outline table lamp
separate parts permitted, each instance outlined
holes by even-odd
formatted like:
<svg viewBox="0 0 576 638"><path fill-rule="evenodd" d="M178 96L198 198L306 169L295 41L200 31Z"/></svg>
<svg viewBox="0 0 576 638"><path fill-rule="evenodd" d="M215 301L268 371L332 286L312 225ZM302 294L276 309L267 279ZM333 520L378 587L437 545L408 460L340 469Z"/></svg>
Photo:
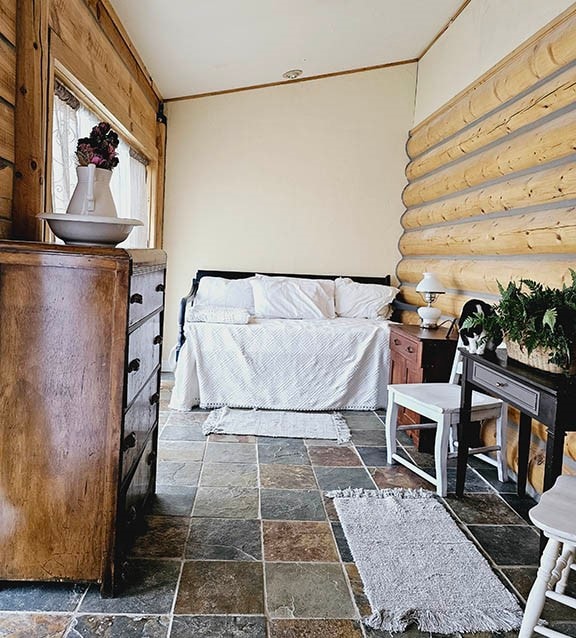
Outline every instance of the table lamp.
<svg viewBox="0 0 576 638"><path fill-rule="evenodd" d="M441 310L432 306L438 296L447 292L435 274L428 272L423 272L423 278L417 285L416 290L423 298L428 306L418 307L418 313L421 319L421 328L434 329L438 327L437 322L441 315Z"/></svg>

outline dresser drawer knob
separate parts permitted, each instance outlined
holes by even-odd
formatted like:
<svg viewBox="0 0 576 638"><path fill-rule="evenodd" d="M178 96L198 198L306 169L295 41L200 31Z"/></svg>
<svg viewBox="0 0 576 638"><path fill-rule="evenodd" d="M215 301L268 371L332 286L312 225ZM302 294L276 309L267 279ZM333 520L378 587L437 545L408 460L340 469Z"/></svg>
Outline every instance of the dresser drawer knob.
<svg viewBox="0 0 576 638"><path fill-rule="evenodd" d="M153 451L152 453L151 451L147 458L147 463L148 465L152 465L155 463L157 455L157 453Z"/></svg>
<svg viewBox="0 0 576 638"><path fill-rule="evenodd" d="M135 447L137 442L137 437L135 432L131 432L131 433L127 435L124 439L122 449L123 447L123 451L130 449Z"/></svg>
<svg viewBox="0 0 576 638"><path fill-rule="evenodd" d="M143 296L139 293L135 293L131 295L130 300L130 304L142 304L143 302Z"/></svg>
<svg viewBox="0 0 576 638"><path fill-rule="evenodd" d="M150 396L149 401L151 405L154 405L158 403L160 398L160 394L158 393L154 393L154 394Z"/></svg>
<svg viewBox="0 0 576 638"><path fill-rule="evenodd" d="M164 292L165 290L165 285L161 283L157 285L155 289L158 292Z"/></svg>
<svg viewBox="0 0 576 638"><path fill-rule="evenodd" d="M411 346L407 346L406 350L410 353L414 353L415 351L413 347Z"/></svg>
<svg viewBox="0 0 576 638"><path fill-rule="evenodd" d="M401 343L402 342L398 339L396 338L395 337L393 341L395 345L400 345Z"/></svg>
<svg viewBox="0 0 576 638"><path fill-rule="evenodd" d="M156 335L153 340L153 344L155 345L159 345L162 344L163 340L162 336L160 335Z"/></svg>
<svg viewBox="0 0 576 638"><path fill-rule="evenodd" d="M136 358L129 362L127 369L128 373L137 372L140 368L141 363L139 358Z"/></svg>
<svg viewBox="0 0 576 638"><path fill-rule="evenodd" d="M508 386L508 383L506 382L496 382L496 386L499 387L504 387Z"/></svg>

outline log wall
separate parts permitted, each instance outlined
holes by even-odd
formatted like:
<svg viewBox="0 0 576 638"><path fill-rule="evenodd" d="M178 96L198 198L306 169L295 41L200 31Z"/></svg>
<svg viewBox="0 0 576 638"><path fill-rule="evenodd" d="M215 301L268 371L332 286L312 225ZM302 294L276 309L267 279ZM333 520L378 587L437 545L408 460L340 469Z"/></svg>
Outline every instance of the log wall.
<svg viewBox="0 0 576 638"><path fill-rule="evenodd" d="M16 30L18 39L16 70L17 90L14 115L15 141L15 168L13 237L19 239L42 239L42 228L35 215L50 207L50 147L53 83L55 75L70 86L103 119L108 120L129 143L149 159L149 171L157 192L153 192L153 226L161 228L163 193L164 150L158 141L165 139L164 124L157 121L161 97L108 0L7 0L16 6ZM0 106L0 137L3 129L3 114ZM154 242L160 246L162 237L155 233Z"/></svg>
<svg viewBox="0 0 576 638"><path fill-rule="evenodd" d="M576 9L574 5L447 104L412 130L407 145L410 161L406 170L408 184L403 194L406 210L402 219L404 232L399 244L402 258L397 267L403 301L415 305L423 304L415 288L425 270L436 272L449 291L436 302L446 315L457 316L466 300L478 297L494 303L498 297L497 283L526 276L555 287L570 281L569 268L576 266ZM534 423L534 449L531 467L533 486L540 488L541 439L545 438L545 427ZM569 434L566 448L567 455L576 460L576 434ZM417 321L415 314L407 311L402 318L408 322ZM515 449L512 445L509 463L515 468Z"/></svg>
<svg viewBox="0 0 576 638"><path fill-rule="evenodd" d="M10 238L12 228L12 212L15 136L14 130L16 73L16 0L2 0L0 7L0 239Z"/></svg>

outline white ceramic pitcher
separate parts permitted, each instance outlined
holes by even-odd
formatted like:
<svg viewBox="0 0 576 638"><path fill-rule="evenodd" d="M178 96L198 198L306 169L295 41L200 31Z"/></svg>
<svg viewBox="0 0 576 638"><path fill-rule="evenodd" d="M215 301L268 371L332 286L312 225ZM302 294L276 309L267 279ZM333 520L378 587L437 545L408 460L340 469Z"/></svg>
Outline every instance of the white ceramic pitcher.
<svg viewBox="0 0 576 638"><path fill-rule="evenodd" d="M95 164L90 164L87 166L79 166L76 168L78 181L66 211L68 214L81 215L88 215L117 217L117 212L109 185L112 174L110 170L97 168Z"/></svg>

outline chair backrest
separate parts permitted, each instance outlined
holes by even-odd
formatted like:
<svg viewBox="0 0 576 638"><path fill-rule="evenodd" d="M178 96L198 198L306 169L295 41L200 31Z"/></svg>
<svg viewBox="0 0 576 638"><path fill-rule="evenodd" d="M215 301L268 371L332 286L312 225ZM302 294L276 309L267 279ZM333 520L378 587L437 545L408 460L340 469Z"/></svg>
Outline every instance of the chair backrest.
<svg viewBox="0 0 576 638"><path fill-rule="evenodd" d="M461 346L462 348L464 344L459 336L450 374L449 382L453 384L458 384L460 380L462 373L462 355L459 349Z"/></svg>

